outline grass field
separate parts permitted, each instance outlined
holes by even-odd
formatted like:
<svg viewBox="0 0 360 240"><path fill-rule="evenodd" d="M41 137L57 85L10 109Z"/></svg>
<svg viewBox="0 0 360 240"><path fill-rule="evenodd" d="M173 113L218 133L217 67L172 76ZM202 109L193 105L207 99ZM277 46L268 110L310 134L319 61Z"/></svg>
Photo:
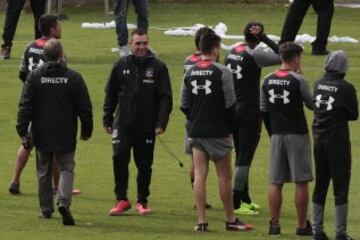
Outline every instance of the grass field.
<svg viewBox="0 0 360 240"><path fill-rule="evenodd" d="M92 8L64 8L71 20L62 22L63 34L63 42L70 67L82 73L87 83L93 103L95 127L93 137L88 143L79 142L76 155L77 164L75 186L82 190L82 194L74 197L72 208L77 223L75 227L63 227L58 212L50 221L38 219L37 181L35 171L35 158L31 158L22 176L21 189L23 194L19 196L11 196L7 189L11 176L16 153L20 142L15 130L17 107L22 86L18 78L18 68L21 54L27 43L33 39L33 22L31 14L25 14L21 16L15 38L11 59L7 61L0 61L0 226L0 240L17 239L197 239L269 239L268 234L267 173L269 156L268 137L264 133L257 150L251 172L251 193L254 201L262 206L260 215L253 217L242 217L242 219L256 225L256 230L248 233L230 233L224 231L223 212L217 191L216 178L213 165L208 180L208 200L214 207L208 214L211 232L203 235L195 233L192 229L197 219L187 171L190 159L183 152L184 117L179 110L179 92L183 69L183 59L193 51L193 39L189 37L168 37L159 31L150 31L151 46L161 54L160 58L167 63L171 74L174 97L174 108L167 131L163 138L184 162L184 168L179 168L174 159L158 144L156 148L150 203L156 213L145 217L138 216L132 208L129 215L122 217L108 217L107 212L114 203L111 146L110 137L104 133L102 126L102 104L104 96L103 89L112 65L118 56L110 52L111 48L116 46L115 30L88 30L79 28L82 22L99 22L110 21L112 17L104 17L102 7ZM151 5L151 26L161 27L190 26L196 23L214 25L221 21L228 25L229 34L239 34L248 21L257 20L265 23L266 32L279 35L287 9L282 5L250 5L207 3L176 4L159 3ZM360 238L360 209L357 205L360 198L360 164L359 159L360 149L359 122L351 123L353 159L353 174L350 195L349 233L355 238ZM334 17L331 35L343 36L347 35L359 39L360 10L337 8ZM282 239L294 239L296 223L293 189L293 185L286 185L284 189L284 199L282 215ZM343 49L347 51L350 61L350 67L347 78L360 90L360 44L329 44L330 50ZM310 57L311 45L306 43L303 61L303 72L312 84L322 73L323 57ZM328 234L333 238L333 199L331 191L328 198L325 224ZM310 10L300 32L314 35L316 23L316 15ZM134 201L136 197L135 178L135 168L132 161L129 192L130 199ZM129 9L129 22L134 22L134 13ZM308 123L312 122L312 114L307 112ZM0 14L0 24L4 23L4 13ZM264 75L275 69L270 68L263 71ZM226 40L227 45L234 42Z"/></svg>

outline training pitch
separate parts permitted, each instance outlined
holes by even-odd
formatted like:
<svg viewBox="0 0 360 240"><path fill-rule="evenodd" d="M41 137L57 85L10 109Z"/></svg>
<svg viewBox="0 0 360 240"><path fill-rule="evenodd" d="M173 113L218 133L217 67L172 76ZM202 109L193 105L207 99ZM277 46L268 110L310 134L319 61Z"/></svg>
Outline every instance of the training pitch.
<svg viewBox="0 0 360 240"><path fill-rule="evenodd" d="M94 131L92 139L85 143L79 141L76 156L76 168L75 187L81 189L82 193L73 198L72 211L77 223L76 227L63 227L60 216L56 211L51 220L43 220L38 218L37 184L34 151L23 173L21 184L22 196L13 196L8 193L8 187L11 177L16 153L21 142L15 130L18 101L23 85L18 76L20 57L27 44L33 39L33 21L32 14L26 13L21 16L15 38L10 60L0 62L0 229L0 240L21 239L87 239L239 239L254 240L269 239L268 230L267 172L269 157L269 140L264 128L261 140L250 173L251 194L254 202L260 204L261 210L259 216L241 216L241 219L255 225L255 231L243 233L225 232L224 227L224 213L218 196L217 183L213 164L208 177L207 200L215 207L207 211L210 233L200 234L193 231L197 218L188 175L189 159L183 152L184 117L179 108L179 94L182 78L184 58L194 51L193 37L167 37L160 31L150 30L150 45L160 54L160 58L167 63L171 76L174 99L174 107L167 130L162 139L183 160L184 168L180 168L177 163L158 142L156 146L150 197L149 202L155 213L148 216L138 216L133 206L127 216L111 217L106 214L114 203L111 138L104 131L102 125L102 107L104 96L104 87L113 64L118 57L117 53L112 53L111 48L116 47L115 29L81 29L81 22L110 22L113 16L105 17L101 6L91 8L66 6L64 10L70 19L61 22L63 33L62 40L70 67L82 73L87 83L93 103L94 115ZM220 22L226 23L229 29L227 34L240 35L246 22L256 20L264 23L266 33L279 35L287 9L283 4L274 5L202 3L176 4L164 3L150 3L150 26L162 27L191 26L196 23L215 25ZM348 231L355 239L360 238L360 210L358 206L360 198L360 147L359 122L351 123L353 167L349 201L350 205ZM336 8L330 35L349 36L359 40L360 9ZM281 222L282 232L280 239L295 239L296 218L293 186L289 184L284 187L284 197ZM338 43L327 46L331 50L344 49L349 57L350 67L346 78L360 91L360 44ZM303 58L303 73L313 87L313 82L322 75L323 57L311 57L311 44L305 44L305 52ZM327 203L325 227L329 236L334 239L332 187L330 189ZM300 33L316 34L316 16L311 8L305 18ZM135 169L133 160L130 165L129 197L134 205L136 200ZM135 23L135 18L133 8L129 8L128 22ZM309 126L313 118L312 113L306 111ZM4 11L0 15L0 27L3 28ZM263 69L263 76L276 68ZM225 40L225 44L232 45L235 41ZM313 182L310 186L311 193L313 188ZM222 59L225 55L223 50Z"/></svg>

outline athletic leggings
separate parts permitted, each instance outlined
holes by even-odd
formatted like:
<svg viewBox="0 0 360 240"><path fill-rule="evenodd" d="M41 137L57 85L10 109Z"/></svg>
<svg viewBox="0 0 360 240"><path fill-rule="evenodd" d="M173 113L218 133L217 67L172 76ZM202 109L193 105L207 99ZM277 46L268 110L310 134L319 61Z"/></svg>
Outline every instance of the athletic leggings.
<svg viewBox="0 0 360 240"><path fill-rule="evenodd" d="M334 190L335 202L336 206L342 205L348 203L348 194L351 175L351 146L348 131L344 130L335 130L330 134L320 136L319 134L314 133L314 152L316 171L316 181L313 196L313 202L321 205L325 205L327 193L330 181L332 180Z"/></svg>
<svg viewBox="0 0 360 240"><path fill-rule="evenodd" d="M242 169L239 171L235 170L234 185L234 190L239 191L250 201L250 197L248 193L249 188L248 177L250 166L252 162L255 151L258 145L260 139L261 129L261 120L260 113L256 112L248 112L246 113L242 114L240 118L236 119L236 124L235 129L233 132L233 137L236 155L236 161L235 163L236 167L240 167Z"/></svg>

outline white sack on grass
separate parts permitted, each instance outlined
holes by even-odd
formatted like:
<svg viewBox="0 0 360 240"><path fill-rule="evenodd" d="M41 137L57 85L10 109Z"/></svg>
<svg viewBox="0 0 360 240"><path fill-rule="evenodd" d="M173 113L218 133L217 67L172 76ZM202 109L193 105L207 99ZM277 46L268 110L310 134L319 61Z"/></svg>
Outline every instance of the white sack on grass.
<svg viewBox="0 0 360 240"><path fill-rule="evenodd" d="M172 36L194 36L196 32L200 27L199 26L203 27L205 25L201 24L196 24L191 27L184 27L172 28L169 30L164 32L165 35ZM213 28L216 33L217 34L223 39L244 40L244 36L242 35L227 35L226 33L228 29L226 25L226 24L220 22L220 23ZM340 37L335 36L331 36L328 40L330 42L341 42L354 43L358 43L359 41L355 39L348 36ZM315 39L315 37L308 34L302 34L296 36L295 42L300 43L313 42ZM274 35L269 34L268 37L274 41L277 42L280 40L280 36Z"/></svg>
<svg viewBox="0 0 360 240"><path fill-rule="evenodd" d="M116 26L115 21L110 21L112 22L102 23L83 23L81 24L81 28L90 29L106 29L115 28ZM128 29L135 29L138 27L134 24L128 23L130 24L127 24Z"/></svg>
<svg viewBox="0 0 360 240"><path fill-rule="evenodd" d="M150 27L150 29L164 31L164 34L168 36L194 36L198 29L206 25L198 23L192 26L188 27L175 27L167 29L163 28L154 27ZM222 39L226 39L239 40L244 41L244 35L228 35L226 34L228 30L227 25L221 22L214 27L210 26L209 27L214 29L215 33L219 35ZM81 28L97 29L104 29L115 28L115 20L107 23L82 23ZM340 37L336 36L332 36L328 38L328 42L335 43L341 42L346 43L359 43L359 41L355 39L348 36ZM314 42L315 37L308 34L301 34L296 36L295 42L300 43ZM277 43L280 39L280 36L268 34L268 37ZM128 29L136 29L137 25L129 23L127 25Z"/></svg>

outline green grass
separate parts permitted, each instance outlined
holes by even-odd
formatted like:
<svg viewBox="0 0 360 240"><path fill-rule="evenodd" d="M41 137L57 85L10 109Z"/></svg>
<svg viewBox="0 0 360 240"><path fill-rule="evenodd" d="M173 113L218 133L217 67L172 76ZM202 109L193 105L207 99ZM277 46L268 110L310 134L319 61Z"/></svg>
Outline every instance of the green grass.
<svg viewBox="0 0 360 240"><path fill-rule="evenodd" d="M255 224L256 230L249 233L229 233L224 231L223 212L217 191L216 178L213 165L208 180L208 201L214 205L214 209L207 211L211 232L205 235L195 234L192 229L196 221L196 214L187 171L189 159L183 152L184 117L179 110L179 90L182 77L183 59L193 51L193 39L189 37L168 37L158 31L150 31L151 46L160 53L160 57L169 65L174 96L174 108L167 131L163 138L167 143L182 159L185 165L182 170L158 143L156 149L150 203L156 214L144 217L136 216L134 209L130 210L131 216L123 217L108 217L107 212L114 203L111 141L102 128L102 104L104 96L103 89L113 63L117 58L117 54L111 53L110 49L116 46L115 30L89 30L80 28L81 22L99 22L110 21L112 17L104 17L102 8L64 8L71 20L62 22L63 34L63 42L70 67L82 73L88 85L93 102L95 127L92 139L88 143L79 142L76 154L77 161L75 187L82 189L82 194L74 197L72 209L78 225L73 228L65 228L61 225L59 213L55 213L53 220L48 221L37 219L38 210L37 187L34 156L31 158L22 176L21 188L23 196L9 196L7 189L11 176L16 153L20 142L15 130L17 107L23 83L18 78L18 67L23 49L33 37L32 16L27 14L21 16L15 38L11 59L7 61L0 61L0 179L0 239L177 239L269 239L268 234L267 172L269 156L268 137L263 135L254 159L250 178L252 198L262 206L260 216L242 218L247 222ZM151 26L163 27L190 26L196 23L214 25L221 21L228 25L229 34L239 34L248 21L255 20L264 22L268 33L279 35L287 9L282 5L251 5L207 3L175 4L157 3L151 5ZM360 151L359 122L351 123L353 154L353 174L350 193L349 233L359 238L360 210L356 205L360 199L359 155ZM360 20L359 10L338 8L335 13L331 34L339 36L349 35L360 40L360 32L357 25ZM293 185L286 185L284 189L284 200L282 214L282 239L294 239L296 222ZM343 49L347 51L350 61L350 67L347 77L359 90L358 77L360 73L360 46L356 44L340 44L329 44L329 49ZM312 84L322 73L323 57L310 57L311 44L305 44L306 49L303 60L303 72ZM331 189L329 193L325 224L328 234L333 238L333 199ZM316 23L316 15L310 9L300 32L314 35ZM132 161L129 194L131 201L136 199L135 176L135 168ZM129 22L134 22L134 13L129 9ZM307 112L308 123L312 122L312 114ZM0 16L1 25L5 21L3 12ZM264 75L275 69L270 68L263 71Z"/></svg>

